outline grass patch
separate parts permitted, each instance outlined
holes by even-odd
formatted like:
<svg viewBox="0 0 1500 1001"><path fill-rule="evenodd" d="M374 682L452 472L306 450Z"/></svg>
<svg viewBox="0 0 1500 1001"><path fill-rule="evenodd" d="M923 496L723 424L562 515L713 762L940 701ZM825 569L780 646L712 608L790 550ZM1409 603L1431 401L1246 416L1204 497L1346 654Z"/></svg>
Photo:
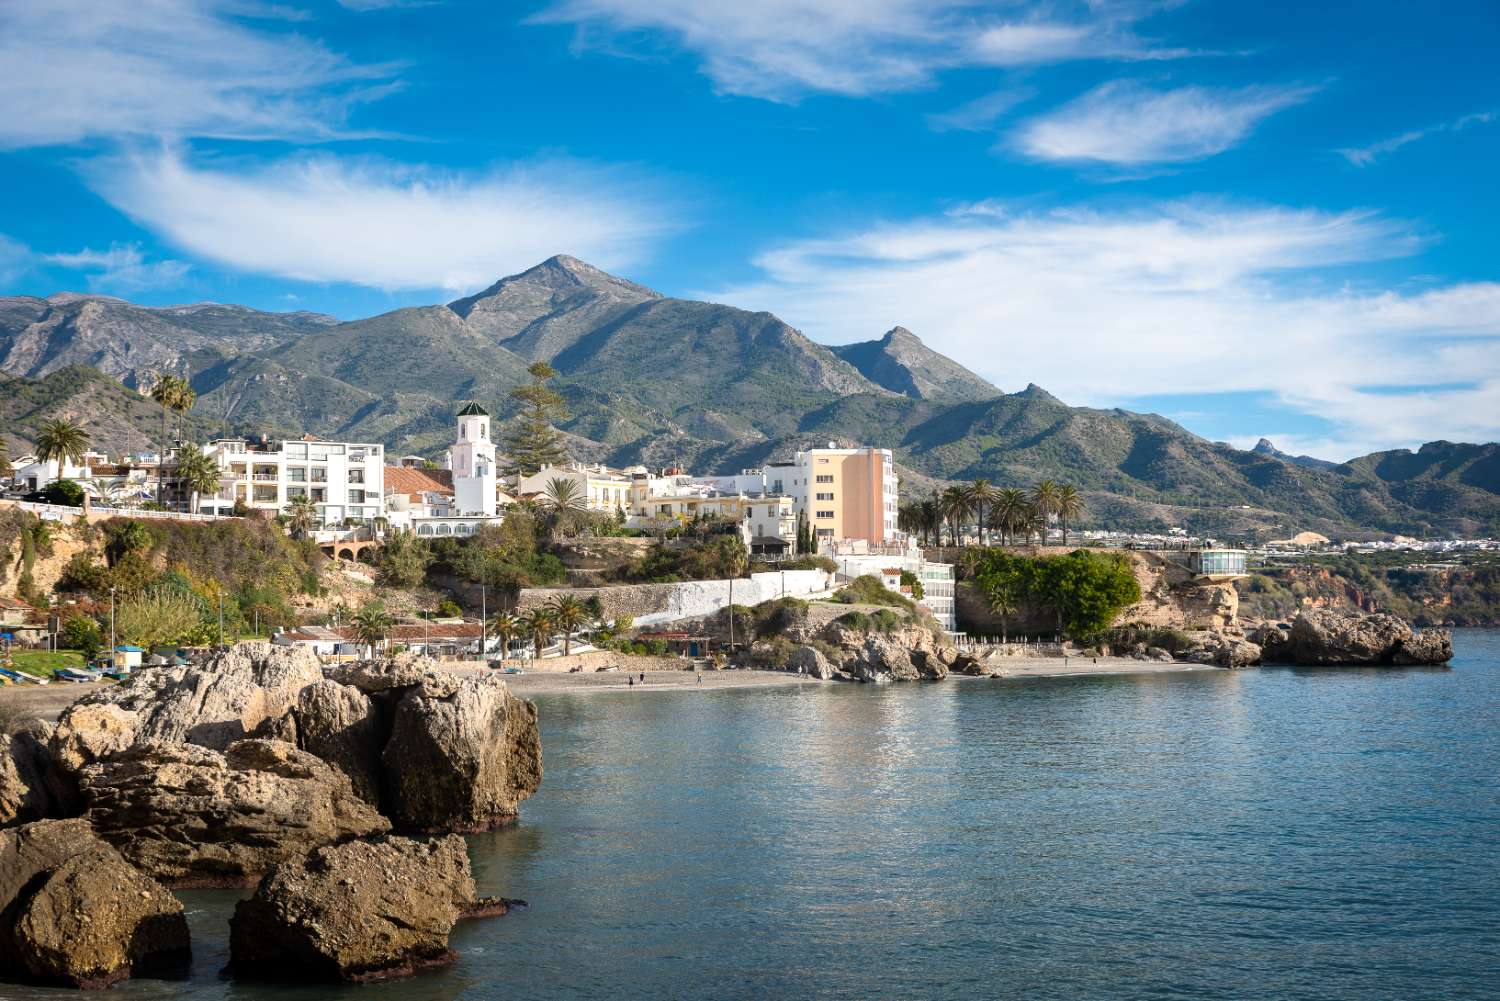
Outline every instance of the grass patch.
<svg viewBox="0 0 1500 1001"><path fill-rule="evenodd" d="M61 668L82 668L85 662L83 656L80 652L68 650L54 652L25 650L13 652L11 656L13 668L18 671L41 677L51 678L54 670Z"/></svg>

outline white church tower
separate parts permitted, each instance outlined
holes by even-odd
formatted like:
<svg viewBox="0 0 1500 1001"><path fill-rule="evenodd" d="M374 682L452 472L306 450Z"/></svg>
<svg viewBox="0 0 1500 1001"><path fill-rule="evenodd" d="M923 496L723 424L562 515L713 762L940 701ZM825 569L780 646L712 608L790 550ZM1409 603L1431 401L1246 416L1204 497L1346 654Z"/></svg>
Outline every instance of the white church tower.
<svg viewBox="0 0 1500 1001"><path fill-rule="evenodd" d="M453 476L455 509L460 516L494 516L497 509L497 478L495 445L490 437L490 414L476 402L470 402L457 414L458 440L450 449L450 460Z"/></svg>

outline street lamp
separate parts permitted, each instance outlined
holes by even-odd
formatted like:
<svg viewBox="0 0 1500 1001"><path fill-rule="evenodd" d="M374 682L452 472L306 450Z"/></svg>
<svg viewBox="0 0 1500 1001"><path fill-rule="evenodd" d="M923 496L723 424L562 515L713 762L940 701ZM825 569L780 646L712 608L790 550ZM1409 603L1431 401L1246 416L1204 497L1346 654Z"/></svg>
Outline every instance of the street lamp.
<svg viewBox="0 0 1500 1001"><path fill-rule="evenodd" d="M487 632L487 594L485 582L481 581L481 640L479 652L480 659L483 660L486 654Z"/></svg>
<svg viewBox="0 0 1500 1001"><path fill-rule="evenodd" d="M116 649L115 603L116 585L111 585L109 589L110 595L110 654L111 666L113 666Z"/></svg>

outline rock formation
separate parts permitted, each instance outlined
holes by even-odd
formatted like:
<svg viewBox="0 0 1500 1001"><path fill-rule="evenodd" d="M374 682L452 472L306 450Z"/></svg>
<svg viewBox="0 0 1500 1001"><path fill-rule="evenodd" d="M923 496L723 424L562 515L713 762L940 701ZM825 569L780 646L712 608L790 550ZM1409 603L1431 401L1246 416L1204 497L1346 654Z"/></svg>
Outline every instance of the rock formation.
<svg viewBox="0 0 1500 1001"><path fill-rule="evenodd" d="M1268 654L1301 666L1379 665L1433 665L1446 663L1452 656L1451 635L1438 629L1417 633L1403 620L1388 613L1341 612L1328 609L1303 609L1284 636L1262 628L1260 635L1268 641Z"/></svg>
<svg viewBox="0 0 1500 1001"><path fill-rule="evenodd" d="M185 743L220 750L250 735L268 719L280 718L295 704L302 689L323 679L317 657L304 648L243 644L212 656L205 665L156 668L140 671L121 683L89 694L63 712L51 742L54 757L61 768L74 773L98 758L148 739Z"/></svg>
<svg viewBox="0 0 1500 1001"><path fill-rule="evenodd" d="M145 872L176 885L247 885L284 858L299 857L315 847L388 831L390 823L354 792L346 775L315 756L278 741L251 739L232 744L223 752L187 744L152 741L137 744L86 767L79 778L88 818L96 830Z"/></svg>
<svg viewBox="0 0 1500 1001"><path fill-rule="evenodd" d="M355 794L368 803L379 805L381 798L382 775L380 758L386 737L386 727L381 724L375 703L356 688L330 681L320 681L302 689L292 715L295 720L295 741L299 747L339 769L349 778Z"/></svg>
<svg viewBox="0 0 1500 1001"><path fill-rule="evenodd" d="M490 913L504 912L495 901L477 902L463 838L451 836L422 841L392 836L317 849L307 856L283 862L260 882L253 897L238 904L231 925L231 973L238 978L338 981L365 981L404 975L455 958L447 939L455 922L478 905Z"/></svg>
<svg viewBox="0 0 1500 1001"><path fill-rule="evenodd" d="M53 725L35 719L10 734L0 734L0 828L42 819L55 814L55 798L50 782L51 756L49 745Z"/></svg>
<svg viewBox="0 0 1500 1001"><path fill-rule="evenodd" d="M178 972L187 960L191 943L182 905L158 883L133 869L114 849L98 838L84 820L39 821L0 833L0 977L70 987L102 987L134 975L145 976Z"/></svg>
<svg viewBox="0 0 1500 1001"><path fill-rule="evenodd" d="M535 705L512 696L502 680L493 676L465 677L429 672L418 686L407 690L395 707L391 734L382 756L390 812L397 828L416 831L475 831L488 829L515 818L519 803L536 790L541 780L541 758Z"/></svg>

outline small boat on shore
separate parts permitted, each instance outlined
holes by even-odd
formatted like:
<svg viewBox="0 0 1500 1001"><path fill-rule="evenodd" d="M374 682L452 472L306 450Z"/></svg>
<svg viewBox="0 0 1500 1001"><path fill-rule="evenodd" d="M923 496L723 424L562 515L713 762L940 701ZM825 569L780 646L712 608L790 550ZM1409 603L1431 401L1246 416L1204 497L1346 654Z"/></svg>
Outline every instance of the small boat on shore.
<svg viewBox="0 0 1500 1001"><path fill-rule="evenodd" d="M76 668L56 668L53 673L56 679L76 683L90 683L99 681L101 677L100 673Z"/></svg>
<svg viewBox="0 0 1500 1001"><path fill-rule="evenodd" d="M7 684L48 684L50 679L42 678L10 668L0 667L0 678Z"/></svg>

